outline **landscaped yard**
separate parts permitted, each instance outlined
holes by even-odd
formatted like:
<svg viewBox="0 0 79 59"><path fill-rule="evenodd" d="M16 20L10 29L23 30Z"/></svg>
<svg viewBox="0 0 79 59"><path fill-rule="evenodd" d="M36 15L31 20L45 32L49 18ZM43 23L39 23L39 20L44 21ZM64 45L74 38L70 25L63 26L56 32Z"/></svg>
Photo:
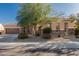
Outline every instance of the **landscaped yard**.
<svg viewBox="0 0 79 59"><path fill-rule="evenodd" d="M57 55L79 55L79 43L78 39L75 39L73 35L73 39L71 40L72 39L67 39L66 37L66 39L59 37L61 38L56 38L48 40L49 39L43 39L39 37L33 37L31 36L30 38L26 39L17 39L17 34L11 34L13 35L9 34L5 34L7 35L1 35L0 38L0 42L1 40L0 45L0 55L10 55L8 56L12 55L16 55L14 56L18 55L22 55L20 56L26 55L30 56L31 54L31 56L36 55L41 55L41 56L45 55L49 56L54 55L52 56Z"/></svg>

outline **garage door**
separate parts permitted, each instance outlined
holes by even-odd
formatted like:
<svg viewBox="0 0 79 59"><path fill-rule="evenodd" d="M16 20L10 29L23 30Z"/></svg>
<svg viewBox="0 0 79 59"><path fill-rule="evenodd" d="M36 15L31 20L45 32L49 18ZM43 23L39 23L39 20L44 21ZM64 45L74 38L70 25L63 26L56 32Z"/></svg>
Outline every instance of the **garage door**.
<svg viewBox="0 0 79 59"><path fill-rule="evenodd" d="M7 29L6 30L6 34L18 34L19 33L19 29L17 28L9 28Z"/></svg>

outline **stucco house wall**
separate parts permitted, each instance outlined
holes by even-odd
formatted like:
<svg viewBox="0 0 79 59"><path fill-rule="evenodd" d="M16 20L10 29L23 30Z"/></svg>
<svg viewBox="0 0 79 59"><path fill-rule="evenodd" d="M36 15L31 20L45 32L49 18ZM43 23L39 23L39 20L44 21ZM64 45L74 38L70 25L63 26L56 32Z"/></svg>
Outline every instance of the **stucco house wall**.
<svg viewBox="0 0 79 59"><path fill-rule="evenodd" d="M18 26L16 25L18 24L8 24L4 25L5 30L5 34L18 34L21 30L22 29Z"/></svg>
<svg viewBox="0 0 79 59"><path fill-rule="evenodd" d="M1 23L0 25L0 35L5 33L5 30L3 25Z"/></svg>
<svg viewBox="0 0 79 59"><path fill-rule="evenodd" d="M21 32L21 27L16 24L6 24L4 25L0 24L0 33L3 34L17 34ZM75 22L68 22L68 27L67 25L68 33L72 33L72 32L75 28ZM56 22L51 22L52 33L55 34L57 33L57 29L58 23ZM64 36L65 28L65 22L63 21L59 23L60 33L61 34L63 34Z"/></svg>
<svg viewBox="0 0 79 59"><path fill-rule="evenodd" d="M67 24L67 28L65 27L65 21L63 21L59 22L59 32L58 32L56 28L58 25L57 26L58 23L56 22L51 22L51 26L53 35L56 35L61 34L61 36L64 36L65 34L65 30L68 29L67 30L68 34L74 34L75 24L76 26L75 22L69 22L68 20Z"/></svg>

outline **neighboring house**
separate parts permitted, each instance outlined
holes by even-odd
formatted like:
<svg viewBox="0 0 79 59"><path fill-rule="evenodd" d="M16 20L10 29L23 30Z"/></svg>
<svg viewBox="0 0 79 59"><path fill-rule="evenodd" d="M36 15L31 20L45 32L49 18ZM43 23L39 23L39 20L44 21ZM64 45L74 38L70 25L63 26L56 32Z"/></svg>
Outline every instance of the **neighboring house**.
<svg viewBox="0 0 79 59"><path fill-rule="evenodd" d="M4 34L5 32L4 26L1 24L0 25L0 34Z"/></svg>

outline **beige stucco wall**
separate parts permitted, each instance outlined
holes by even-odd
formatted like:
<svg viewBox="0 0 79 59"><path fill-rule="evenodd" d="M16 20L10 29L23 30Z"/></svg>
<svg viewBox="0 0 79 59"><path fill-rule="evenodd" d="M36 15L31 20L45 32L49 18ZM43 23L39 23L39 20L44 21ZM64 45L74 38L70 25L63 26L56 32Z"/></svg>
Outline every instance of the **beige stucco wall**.
<svg viewBox="0 0 79 59"><path fill-rule="evenodd" d="M73 22L68 22L68 27L66 28L73 29L74 29L76 24ZM56 30L57 24L59 23L56 22L52 22L51 24L52 30ZM64 23L66 22L60 22L59 24L60 28L60 30L64 30L65 28L65 24Z"/></svg>
<svg viewBox="0 0 79 59"><path fill-rule="evenodd" d="M52 22L51 24L52 30L56 30L57 23L56 22Z"/></svg>
<svg viewBox="0 0 79 59"><path fill-rule="evenodd" d="M0 33L3 34L5 33L5 30L3 25L1 23L0 26Z"/></svg>

